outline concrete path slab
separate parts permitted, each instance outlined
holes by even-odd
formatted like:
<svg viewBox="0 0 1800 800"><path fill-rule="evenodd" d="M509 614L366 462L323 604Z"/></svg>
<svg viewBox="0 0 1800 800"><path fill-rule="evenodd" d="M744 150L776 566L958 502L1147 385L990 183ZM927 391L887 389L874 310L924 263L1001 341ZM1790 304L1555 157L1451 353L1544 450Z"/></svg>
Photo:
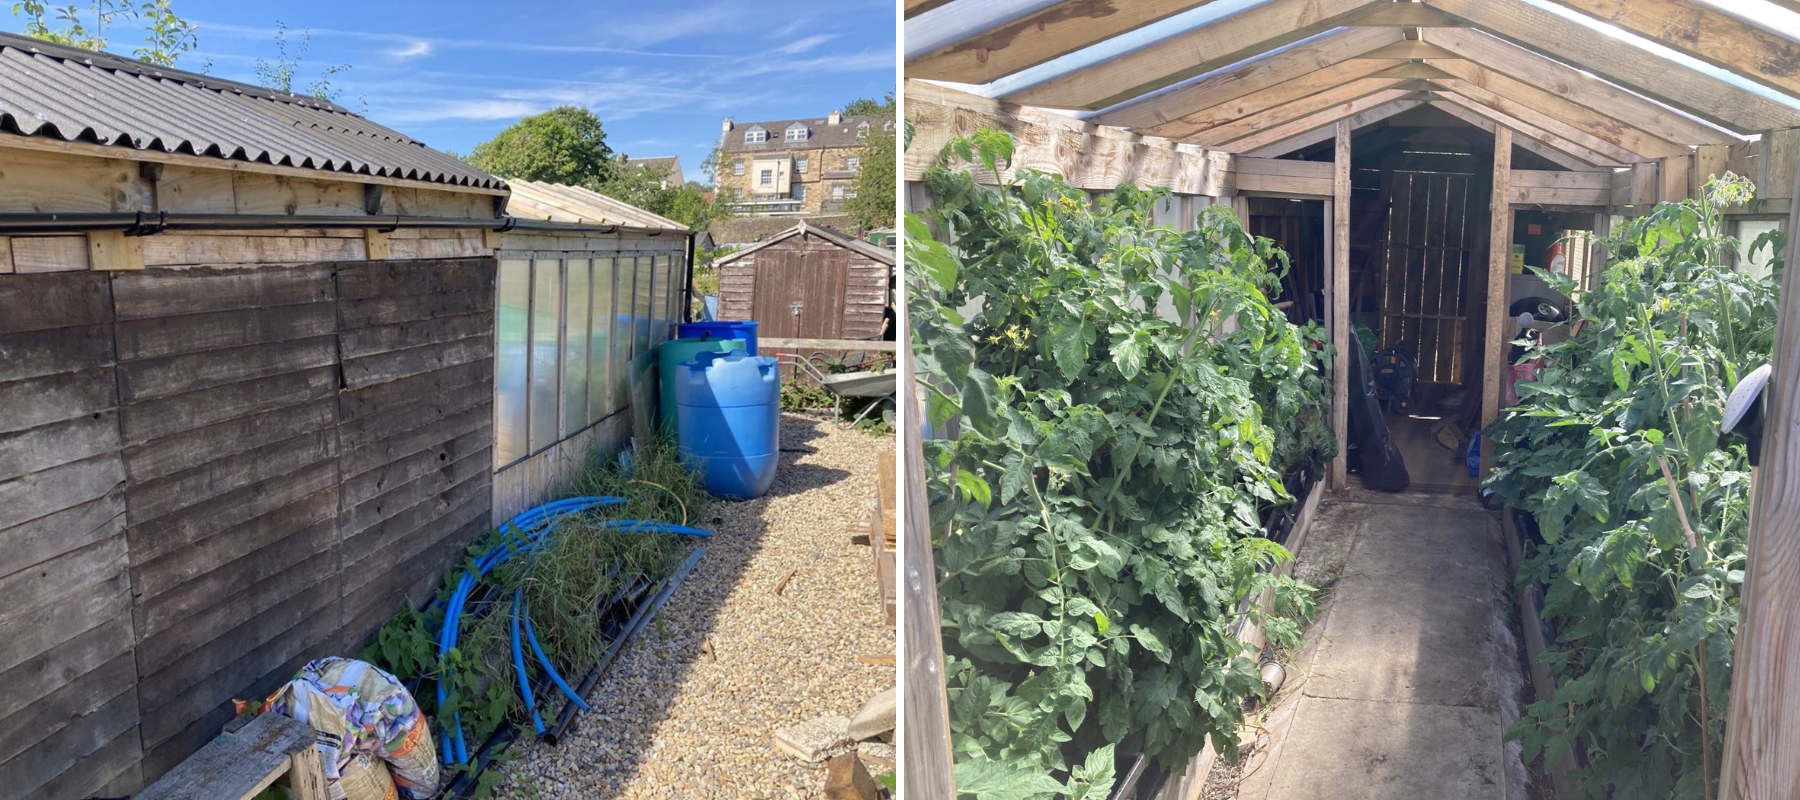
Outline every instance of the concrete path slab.
<svg viewBox="0 0 1800 800"><path fill-rule="evenodd" d="M1514 748L1501 742L1505 728L1519 714L1520 674L1499 525L1492 515L1455 498L1408 493L1404 504L1333 500L1322 504L1300 559L1319 558L1318 546L1346 554L1343 575L1296 664L1301 675L1268 717L1269 740L1251 778L1240 784L1240 798L1294 800L1317 798L1523 798L1525 771Z"/></svg>
<svg viewBox="0 0 1800 800"><path fill-rule="evenodd" d="M1496 711L1478 708L1306 697L1300 702L1273 784L1272 798L1331 798L1335 800L1367 800L1476 798L1505 799Z"/></svg>

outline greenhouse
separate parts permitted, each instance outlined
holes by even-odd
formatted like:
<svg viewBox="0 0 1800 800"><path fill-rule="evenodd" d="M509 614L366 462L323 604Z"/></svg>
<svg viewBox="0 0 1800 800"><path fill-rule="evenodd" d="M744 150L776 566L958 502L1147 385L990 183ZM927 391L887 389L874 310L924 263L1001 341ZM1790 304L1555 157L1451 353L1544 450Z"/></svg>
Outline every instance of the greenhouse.
<svg viewBox="0 0 1800 800"><path fill-rule="evenodd" d="M909 324L920 393L907 538L908 787L920 797L1306 798L1311 797L1791 797L1800 773L1800 681L1789 589L1800 576L1780 471L1789 445L1776 420L1792 419L1793 358L1779 298L1800 163L1800 4L1759 0L1300 0L1079 2L905 2Z"/></svg>

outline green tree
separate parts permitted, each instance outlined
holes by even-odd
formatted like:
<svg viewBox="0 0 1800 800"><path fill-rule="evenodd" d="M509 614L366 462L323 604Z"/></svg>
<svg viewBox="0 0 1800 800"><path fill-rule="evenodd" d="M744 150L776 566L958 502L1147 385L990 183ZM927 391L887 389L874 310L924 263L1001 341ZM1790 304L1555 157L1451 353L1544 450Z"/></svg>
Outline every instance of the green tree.
<svg viewBox="0 0 1800 800"><path fill-rule="evenodd" d="M897 109L894 92L888 92L882 102L867 98L858 98L845 105L842 113L847 116L884 116L891 117L895 116Z"/></svg>
<svg viewBox="0 0 1800 800"><path fill-rule="evenodd" d="M261 85L284 92L293 93L294 79L310 43L310 31L303 28L290 54L285 22L277 20L276 25L275 44L277 52L277 58L272 62L259 58L254 63L253 68ZM333 89L330 82L331 77L349 70L351 66L345 63L325 67L307 88L307 93L325 101L334 101L342 93L340 89Z"/></svg>
<svg viewBox="0 0 1800 800"><path fill-rule="evenodd" d="M620 167L606 141L602 123L590 110L575 106L563 106L523 119L503 130L492 139L475 147L467 159L472 165L491 173L516 180L543 181L596 188L617 178Z"/></svg>
<svg viewBox="0 0 1800 800"><path fill-rule="evenodd" d="M146 0L136 3L125 0L91 0L85 9L74 5L53 8L42 0L21 0L12 4L12 14L25 20L24 33L29 36L59 44L97 51L106 49L108 28L120 20L141 19L146 22L145 45L133 51L136 58L164 66L173 66L180 55L196 47L195 25L175 15L168 0Z"/></svg>
<svg viewBox="0 0 1800 800"><path fill-rule="evenodd" d="M865 229L890 228L896 226L896 178L897 142L893 132L871 126L860 155L861 167L852 184L856 196L848 201L846 209L859 226Z"/></svg>
<svg viewBox="0 0 1800 800"><path fill-rule="evenodd" d="M704 187L693 183L681 183L681 175L673 175L667 166L626 166L616 171L614 178L590 187L606 195L654 213L682 223L695 230L703 230L712 219L719 216Z"/></svg>

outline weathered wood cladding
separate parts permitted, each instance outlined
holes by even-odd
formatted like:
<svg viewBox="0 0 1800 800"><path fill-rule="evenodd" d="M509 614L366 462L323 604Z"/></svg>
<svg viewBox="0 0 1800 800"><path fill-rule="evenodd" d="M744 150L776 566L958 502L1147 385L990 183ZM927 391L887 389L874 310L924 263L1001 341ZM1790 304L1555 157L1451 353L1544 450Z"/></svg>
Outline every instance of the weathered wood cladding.
<svg viewBox="0 0 1800 800"><path fill-rule="evenodd" d="M893 267L809 232L783 239L720 266L720 319L758 319L759 336L836 339L879 339L884 331L886 310L891 303L890 290ZM803 306L798 317L788 311L789 295ZM769 294L778 283L782 288L780 298ZM758 295L759 278L769 286Z"/></svg>
<svg viewBox="0 0 1800 800"><path fill-rule="evenodd" d="M0 494L0 598L0 781L7 797L74 798L133 792L210 740L231 714L230 700L266 694L308 659L353 650L404 602L422 600L464 546L489 526L491 449L493 258L350 262L0 276Z"/></svg>
<svg viewBox="0 0 1800 800"><path fill-rule="evenodd" d="M0 464L0 598L0 742L0 785L10 797L77 797L130 791L139 780L139 709L127 555L125 469L119 446L119 406L114 364L113 286L105 273L7 276L0 284Z"/></svg>

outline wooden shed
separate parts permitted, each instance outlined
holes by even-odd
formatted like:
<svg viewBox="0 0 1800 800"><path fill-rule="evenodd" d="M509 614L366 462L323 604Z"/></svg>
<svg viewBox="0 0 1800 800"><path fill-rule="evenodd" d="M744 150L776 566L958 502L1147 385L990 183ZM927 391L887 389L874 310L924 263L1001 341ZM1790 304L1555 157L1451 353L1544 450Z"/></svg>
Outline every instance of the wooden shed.
<svg viewBox="0 0 1800 800"><path fill-rule="evenodd" d="M597 224L503 217L508 188L501 180L328 102L5 34L0 38L0 373L0 693L0 796L55 800L133 794L213 738L233 713L231 699L263 696L311 658L354 652L405 604L421 602L493 518L497 432L513 421L496 415L496 368L496 291L504 301L517 267L501 268L497 251L535 265L569 252L604 251L620 265L602 320L633 329L630 349L607 349L612 358L635 359L673 312L652 308L650 299L685 282L684 232L626 220ZM598 411L618 415L630 398L607 396ZM532 374L560 390L561 371ZM535 366L562 351L530 349ZM537 335L560 344L560 322Z"/></svg>
<svg viewBox="0 0 1800 800"><path fill-rule="evenodd" d="M1345 375L1354 324L1368 325L1384 347L1405 346L1418 356L1429 409L1460 392L1467 431L1481 431L1498 416L1514 302L1563 298L1514 268L1514 252L1532 266L1550 267L1550 244L1568 234L1599 234L1663 201L1695 197L1708 178L1731 170L1756 182L1758 200L1727 211L1728 231L1747 241L1776 228L1794 236L1800 139L1800 4L1784 0L1743 5L1679 0L1272 0L1256 3L1132 0L1117 3L907 0L904 106L917 131L902 159L909 211L923 211L933 201L922 179L947 141L991 126L1010 132L1019 146L1008 168L1055 173L1095 195L1129 184L1170 190L1159 221L1186 230L1208 205L1229 204L1252 232L1274 238L1295 257L1287 291L1294 319L1322 321L1337 347L1334 374ZM1764 789L1797 785L1800 761L1775 765L1766 754L1794 751L1799 729L1751 709L1735 684L1725 779ZM929 797L945 796L943 716L915 711L909 696L908 743L908 784ZM1800 678L1787 646L1785 668L1763 656L1764 696L1793 697ZM1327 482L1344 490L1346 382L1338 379L1331 420L1340 442ZM1394 438L1438 455L1426 421L1401 419ZM1603 254L1570 243L1563 262L1578 281ZM1770 637L1793 613L1751 618L1741 638ZM1460 469L1415 472L1414 488L1445 489ZM1204 762L1163 797L1197 797ZM1740 251L1740 269L1766 270L1768 257ZM1794 581L1793 558L1778 554L1779 581Z"/></svg>
<svg viewBox="0 0 1800 800"><path fill-rule="evenodd" d="M894 253L829 228L801 222L792 228L716 261L720 274L720 318L758 321L760 337L772 339L878 340L887 335L893 287Z"/></svg>
<svg viewBox="0 0 1800 800"><path fill-rule="evenodd" d="M693 231L678 223L582 187L512 180L507 208L513 219L588 226L588 230L514 229L501 234L498 272L493 523L498 524L543 500L546 493L565 484L595 452L616 452L631 437L647 437L656 399L653 349L670 337L688 305Z"/></svg>

